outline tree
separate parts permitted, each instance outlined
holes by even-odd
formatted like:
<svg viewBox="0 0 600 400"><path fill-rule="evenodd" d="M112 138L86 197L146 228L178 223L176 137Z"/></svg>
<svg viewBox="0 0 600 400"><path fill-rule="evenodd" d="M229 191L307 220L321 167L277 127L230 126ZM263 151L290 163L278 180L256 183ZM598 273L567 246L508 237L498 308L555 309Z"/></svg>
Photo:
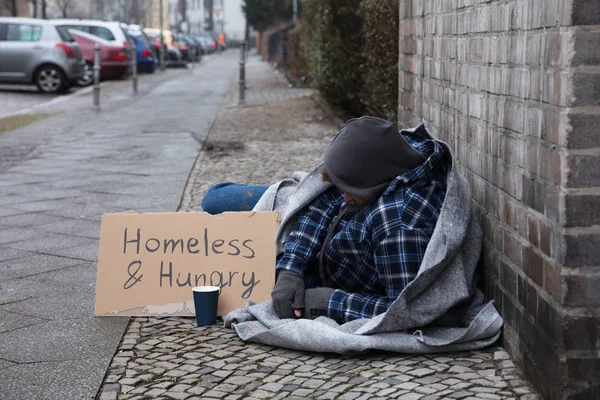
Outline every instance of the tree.
<svg viewBox="0 0 600 400"><path fill-rule="evenodd" d="M246 17L247 24L259 33L258 48L258 52L260 53L262 49L262 36L265 30L274 25L278 19L282 17L282 9L284 11L283 0L244 0L244 4L242 5L242 9Z"/></svg>
<svg viewBox="0 0 600 400"><path fill-rule="evenodd" d="M36 0L30 0L31 3L33 8L33 13L32 13L33 18L37 18L38 16L38 1Z"/></svg>
<svg viewBox="0 0 600 400"><path fill-rule="evenodd" d="M148 10L151 5L151 1L147 0L103 0L96 3L95 14L98 18L109 20L114 20L129 23L143 24Z"/></svg>
<svg viewBox="0 0 600 400"><path fill-rule="evenodd" d="M276 19L275 8L275 0L245 0L242 9L250 26L261 34L268 28L274 24Z"/></svg>
<svg viewBox="0 0 600 400"><path fill-rule="evenodd" d="M73 4L73 0L55 0L55 2L60 11L63 18L67 18Z"/></svg>
<svg viewBox="0 0 600 400"><path fill-rule="evenodd" d="M213 31L214 29L213 8L214 3L213 0L204 0L204 6L206 18L205 22L206 26L205 30L208 31Z"/></svg>

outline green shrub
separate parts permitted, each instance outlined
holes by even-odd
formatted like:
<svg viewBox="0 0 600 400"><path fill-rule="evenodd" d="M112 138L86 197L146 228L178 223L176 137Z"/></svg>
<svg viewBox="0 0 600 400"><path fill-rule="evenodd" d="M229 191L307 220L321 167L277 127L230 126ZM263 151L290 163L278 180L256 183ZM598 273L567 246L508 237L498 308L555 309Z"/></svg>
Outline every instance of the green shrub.
<svg viewBox="0 0 600 400"><path fill-rule="evenodd" d="M305 83L302 78L308 76L308 64L302 50L302 25L297 26L289 31L288 42L288 50L289 78L296 82L297 84L304 85Z"/></svg>
<svg viewBox="0 0 600 400"><path fill-rule="evenodd" d="M301 69L302 64L307 65L309 79L312 85L319 90L325 99L356 116L368 114L392 120L396 119L397 108L398 12L398 2L390 0L304 0L303 5L302 22L299 28L300 48L299 56L292 66Z"/></svg>
<svg viewBox="0 0 600 400"><path fill-rule="evenodd" d="M360 69L363 82L360 98L363 108L367 114L395 121L397 117L398 97L398 76L399 2L391 0L362 0L360 9L360 13L363 19L364 53L364 59Z"/></svg>
<svg viewBox="0 0 600 400"><path fill-rule="evenodd" d="M360 98L360 92L362 88L362 79L359 67L362 63L362 19L357 12L360 5L360 0L311 0L304 2L303 19L303 25L304 31L302 48L309 65L309 72L313 86L317 88L328 101L347 110L356 115L362 114L362 108Z"/></svg>

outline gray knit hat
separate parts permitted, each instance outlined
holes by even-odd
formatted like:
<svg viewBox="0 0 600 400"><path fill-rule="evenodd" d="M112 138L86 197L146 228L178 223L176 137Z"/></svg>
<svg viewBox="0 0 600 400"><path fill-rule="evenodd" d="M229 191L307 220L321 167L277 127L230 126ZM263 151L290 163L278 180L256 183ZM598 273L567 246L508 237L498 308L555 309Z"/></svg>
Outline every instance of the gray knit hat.
<svg viewBox="0 0 600 400"><path fill-rule="evenodd" d="M349 120L333 140L324 157L323 165L332 183L342 191L364 199L370 202L379 197L396 177L415 168L424 162L426 158L409 144L400 133L396 125L389 121L369 116Z"/></svg>

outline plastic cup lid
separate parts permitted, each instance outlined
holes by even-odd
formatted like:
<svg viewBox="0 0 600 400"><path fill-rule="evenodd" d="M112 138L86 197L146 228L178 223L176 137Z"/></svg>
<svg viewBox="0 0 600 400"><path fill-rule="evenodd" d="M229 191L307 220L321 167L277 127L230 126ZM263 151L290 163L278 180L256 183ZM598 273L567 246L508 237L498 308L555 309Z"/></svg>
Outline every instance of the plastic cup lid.
<svg viewBox="0 0 600 400"><path fill-rule="evenodd" d="M217 286L198 286L191 289L195 292L209 292L218 291L221 289Z"/></svg>

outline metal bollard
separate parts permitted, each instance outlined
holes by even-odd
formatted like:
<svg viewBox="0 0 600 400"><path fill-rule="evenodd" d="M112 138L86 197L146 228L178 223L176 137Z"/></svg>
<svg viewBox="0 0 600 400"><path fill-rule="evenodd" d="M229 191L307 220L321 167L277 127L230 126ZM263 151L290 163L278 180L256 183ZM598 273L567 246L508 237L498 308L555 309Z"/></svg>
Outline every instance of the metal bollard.
<svg viewBox="0 0 600 400"><path fill-rule="evenodd" d="M191 64L192 70L194 67L196 55L195 52L196 49L195 46L190 46L190 52L189 52L192 66Z"/></svg>
<svg viewBox="0 0 600 400"><path fill-rule="evenodd" d="M159 49L159 69L162 71L166 70L165 69L165 45L163 38L161 33L161 45Z"/></svg>
<svg viewBox="0 0 600 400"><path fill-rule="evenodd" d="M246 104L245 97L245 49L246 43L245 41L241 43L240 52L240 59L239 63L240 67L239 76L239 99L238 104L241 105Z"/></svg>
<svg viewBox="0 0 600 400"><path fill-rule="evenodd" d="M137 65L136 48L135 43L130 42L130 55L131 59L130 63L132 70L133 91L134 95L137 95L138 91L138 82Z"/></svg>
<svg viewBox="0 0 600 400"><path fill-rule="evenodd" d="M93 77L94 86L93 91L93 103L95 108L99 110L100 108L100 44L95 42L94 49L94 54Z"/></svg>

